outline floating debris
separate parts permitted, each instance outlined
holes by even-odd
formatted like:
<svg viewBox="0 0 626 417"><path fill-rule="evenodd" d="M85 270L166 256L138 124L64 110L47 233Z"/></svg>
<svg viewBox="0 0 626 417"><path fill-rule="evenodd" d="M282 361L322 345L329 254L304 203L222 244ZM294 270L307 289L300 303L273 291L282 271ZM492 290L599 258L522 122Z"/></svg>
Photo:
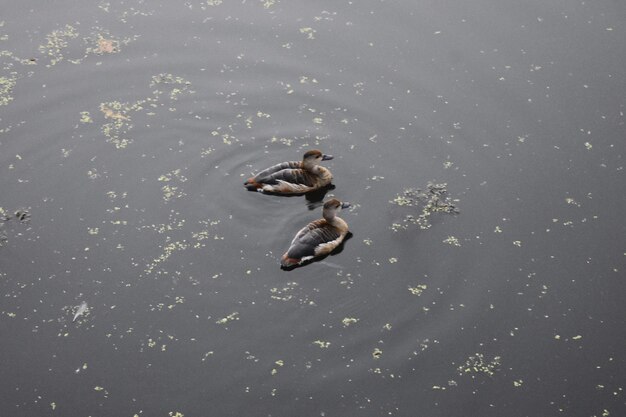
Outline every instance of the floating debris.
<svg viewBox="0 0 626 417"><path fill-rule="evenodd" d="M86 301L81 301L80 305L76 306L77 309L73 317L72 323L73 322L74 322L80 317L84 315L84 314L88 312L88 305Z"/></svg>
<svg viewBox="0 0 626 417"><path fill-rule="evenodd" d="M26 210L22 209L18 209L14 214L15 217L19 222L24 223L29 221L31 216L29 212Z"/></svg>
<svg viewBox="0 0 626 417"><path fill-rule="evenodd" d="M94 51L95 53L100 54L109 53L109 54L117 52L119 49L119 41L111 39L106 39L101 37L97 41L97 47Z"/></svg>
<svg viewBox="0 0 626 417"><path fill-rule="evenodd" d="M392 230L396 231L402 229L407 229L409 224L415 224L421 229L425 230L432 226L429 219L431 214L441 212L451 214L458 214L459 211L451 199L447 195L446 183L437 184L430 182L427 185L427 190L415 189L409 188L389 202L401 206L421 207L421 211L419 215L415 216L411 214L406 215L402 224L396 223L392 224Z"/></svg>
<svg viewBox="0 0 626 417"><path fill-rule="evenodd" d="M24 209L19 209L15 211L12 215L4 209L5 208L0 207L0 247L4 246L4 244L8 241L8 237L4 228L5 227L4 223L14 219L19 222L23 224L29 221L31 216L29 212Z"/></svg>

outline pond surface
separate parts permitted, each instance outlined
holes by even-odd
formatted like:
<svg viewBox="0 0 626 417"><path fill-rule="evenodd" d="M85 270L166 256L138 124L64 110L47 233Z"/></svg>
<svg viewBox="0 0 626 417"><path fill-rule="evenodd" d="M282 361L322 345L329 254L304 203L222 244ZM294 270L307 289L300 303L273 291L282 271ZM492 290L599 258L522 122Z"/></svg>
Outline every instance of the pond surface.
<svg viewBox="0 0 626 417"><path fill-rule="evenodd" d="M625 189L626 5L620 1L350 1L66 1L20 1L3 8L0 24L0 331L2 335L2 415L20 416L618 416L625 415L626 290ZM320 149L336 158L323 164L333 172L335 188L320 196L281 197L246 191L243 180L281 161L298 160L308 149ZM342 215L353 236L334 255L291 271L280 270L279 261L296 231L321 215L321 197L353 203ZM455 206L458 214L429 210L429 186L441 191L439 203Z"/></svg>

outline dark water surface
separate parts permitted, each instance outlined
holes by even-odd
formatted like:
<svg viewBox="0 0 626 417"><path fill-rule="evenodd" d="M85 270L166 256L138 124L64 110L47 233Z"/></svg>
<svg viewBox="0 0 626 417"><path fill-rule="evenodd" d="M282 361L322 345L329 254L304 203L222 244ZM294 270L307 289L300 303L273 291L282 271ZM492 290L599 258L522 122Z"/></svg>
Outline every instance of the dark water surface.
<svg viewBox="0 0 626 417"><path fill-rule="evenodd" d="M1 415L20 416L625 416L626 288L625 190L626 4L621 1L301 1L32 1L5 2L0 19L0 253ZM270 165L299 157L313 147L336 156L324 164L334 173L336 188L326 194L354 204L341 214L354 234L337 254L292 271L281 271L278 261L297 229L322 215L319 198L269 196L244 190L243 179ZM406 190L427 190L428 183L443 184L460 214L433 213L419 226L405 217L431 213ZM82 301L89 307L72 321Z"/></svg>

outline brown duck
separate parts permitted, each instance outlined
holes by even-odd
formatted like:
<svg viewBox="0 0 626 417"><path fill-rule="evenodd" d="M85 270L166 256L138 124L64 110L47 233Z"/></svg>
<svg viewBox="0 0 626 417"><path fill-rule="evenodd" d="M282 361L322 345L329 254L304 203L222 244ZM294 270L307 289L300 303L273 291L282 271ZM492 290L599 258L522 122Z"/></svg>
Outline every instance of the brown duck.
<svg viewBox="0 0 626 417"><path fill-rule="evenodd" d="M249 178L244 184L247 189L278 194L301 194L320 189L330 184L333 177L330 171L326 168L319 165L321 161L334 159L331 155L326 155L318 150L309 150L304 155L302 161L290 161L274 165L262 171L253 177Z"/></svg>
<svg viewBox="0 0 626 417"><path fill-rule="evenodd" d="M341 209L349 207L350 203L343 203L336 199L331 199L324 204L323 209L323 218L310 223L299 231L293 239L289 248L285 254L281 257L281 266L285 268L293 267L302 263L315 257L327 255L340 245L348 233L348 225L344 220L337 216Z"/></svg>

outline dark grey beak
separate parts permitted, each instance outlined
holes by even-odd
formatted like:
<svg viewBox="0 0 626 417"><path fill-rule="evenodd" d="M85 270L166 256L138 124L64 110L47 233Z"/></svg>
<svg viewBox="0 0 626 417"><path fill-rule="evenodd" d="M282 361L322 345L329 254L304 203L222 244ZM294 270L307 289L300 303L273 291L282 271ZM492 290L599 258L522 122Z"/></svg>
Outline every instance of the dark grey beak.
<svg viewBox="0 0 626 417"><path fill-rule="evenodd" d="M330 155L323 154L322 157L323 162L325 160L332 160L334 156Z"/></svg>
<svg viewBox="0 0 626 417"><path fill-rule="evenodd" d="M351 207L351 204L347 202L342 202L341 207L343 209L345 209Z"/></svg>

